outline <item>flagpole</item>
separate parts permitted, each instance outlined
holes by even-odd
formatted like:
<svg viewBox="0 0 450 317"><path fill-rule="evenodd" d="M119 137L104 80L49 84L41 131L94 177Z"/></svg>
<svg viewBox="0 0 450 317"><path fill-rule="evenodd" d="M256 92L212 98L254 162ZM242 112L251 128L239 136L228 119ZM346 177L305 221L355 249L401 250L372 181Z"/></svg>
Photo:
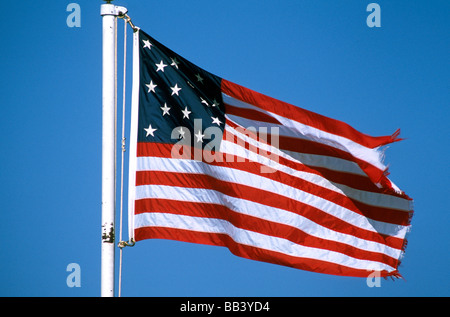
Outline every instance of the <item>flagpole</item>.
<svg viewBox="0 0 450 317"><path fill-rule="evenodd" d="M101 297L114 297L115 275L115 167L116 145L116 119L115 68L116 62L115 47L116 43L115 32L116 25L115 20L117 16L125 14L127 11L125 8L116 6L107 0L107 3L101 5L102 27L102 122L102 233L101 258Z"/></svg>

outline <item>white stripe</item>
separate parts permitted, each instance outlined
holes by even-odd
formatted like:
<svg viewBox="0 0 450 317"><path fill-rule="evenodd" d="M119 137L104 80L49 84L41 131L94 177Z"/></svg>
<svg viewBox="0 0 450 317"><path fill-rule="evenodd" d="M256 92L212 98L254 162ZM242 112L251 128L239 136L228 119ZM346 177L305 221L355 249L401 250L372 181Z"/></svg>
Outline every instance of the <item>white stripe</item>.
<svg viewBox="0 0 450 317"><path fill-rule="evenodd" d="M281 125L270 123L256 121L233 115L227 115L228 117L239 125L246 127L252 126L258 128L259 126L268 127L279 127L280 131L280 135L288 136L303 139L312 140L316 142L328 145L347 152L359 159L367 162L383 171L386 167L382 162L382 153L375 149L368 148L349 139L344 137L327 132L321 130L304 124L294 120L283 117L279 115L233 98L223 93L222 94L224 103L237 107L256 110L266 114L274 118L279 121Z"/></svg>
<svg viewBox="0 0 450 317"><path fill-rule="evenodd" d="M367 176L365 172L361 169L357 163L340 158L322 155L301 153L282 149L279 148L279 144L266 144L255 139L246 134L245 131L239 131L226 123L225 126L226 133L224 133L224 141L226 141L230 134L238 136L239 138L253 146L264 151L263 153L270 152L297 163L318 167L322 167L336 171L350 173L365 176ZM271 141L272 143L277 136L271 133ZM230 141L233 143L234 139Z"/></svg>
<svg viewBox="0 0 450 317"><path fill-rule="evenodd" d="M401 250L390 247L380 243L363 239L347 234L334 231L293 212L238 198L232 197L211 189L197 188L186 188L161 185L142 185L137 187L137 199L151 198L177 200L177 201L214 204L224 206L238 213L256 217L268 221L286 225L299 229L309 235L326 240L343 243L355 248L368 251L387 254L389 256L398 259L401 254Z"/></svg>
<svg viewBox="0 0 450 317"><path fill-rule="evenodd" d="M336 217L354 226L367 230L394 236L403 237L407 230L407 227L377 221L369 219L323 198L311 194L276 181L247 172L227 167L209 165L205 163L191 160L151 157L139 157L137 163L137 170L180 172L210 175L220 180L253 187L281 195L311 206Z"/></svg>
<svg viewBox="0 0 450 317"><path fill-rule="evenodd" d="M403 198L381 193L376 193L357 189L344 185L332 182L322 176L312 173L302 172L279 163L267 157L257 155L253 152L237 144L222 139L220 150L222 152L235 155L267 165L274 169L279 170L295 177L299 178L344 195L361 202L372 206L409 211L410 209L410 202ZM226 126L227 131L238 136L246 142L264 151L269 151L287 159L292 160L290 156L279 149L272 147L269 148L266 144L260 143L250 137L238 132L230 126ZM299 164L304 162L295 161Z"/></svg>
<svg viewBox="0 0 450 317"><path fill-rule="evenodd" d="M372 261L356 259L340 253L328 250L302 246L285 239L276 237L269 236L259 233L241 229L234 226L229 222L224 220L211 218L193 217L181 215L161 213L143 213L135 216L136 218L135 222L136 228L149 227L155 226L160 227L174 228L202 232L225 234L231 237L235 242L245 245L282 253L294 257L315 259L349 267L356 269L386 270L389 272L396 270L387 264Z"/></svg>
<svg viewBox="0 0 450 317"><path fill-rule="evenodd" d="M335 171L354 174L364 176L368 175L361 169L357 163L343 159L334 157L314 154L309 154L283 150L282 152L287 155L287 157L293 161L296 161L308 166L310 166L329 169Z"/></svg>

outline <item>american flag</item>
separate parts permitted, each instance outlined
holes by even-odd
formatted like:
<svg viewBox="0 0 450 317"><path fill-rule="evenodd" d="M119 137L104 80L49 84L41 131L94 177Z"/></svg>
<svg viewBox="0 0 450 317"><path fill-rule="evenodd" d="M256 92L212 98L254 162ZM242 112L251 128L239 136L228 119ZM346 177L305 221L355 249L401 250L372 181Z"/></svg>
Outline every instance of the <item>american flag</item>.
<svg viewBox="0 0 450 317"><path fill-rule="evenodd" d="M374 137L359 132L347 124L269 97L216 76L191 63L139 29L134 35L133 70L133 96L130 155L129 218L130 237L136 241L148 239L167 239L226 247L236 256L317 272L338 275L366 277L375 270L382 276L399 276L398 267L404 253L412 215L412 200L388 179L380 147L399 140L397 131L390 136Z"/></svg>

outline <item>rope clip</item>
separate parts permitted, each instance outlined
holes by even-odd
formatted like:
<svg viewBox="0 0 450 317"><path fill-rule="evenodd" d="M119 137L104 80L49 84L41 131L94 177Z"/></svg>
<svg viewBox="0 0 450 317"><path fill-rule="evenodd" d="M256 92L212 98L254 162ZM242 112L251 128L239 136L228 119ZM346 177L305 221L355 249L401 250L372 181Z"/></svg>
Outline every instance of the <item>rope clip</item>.
<svg viewBox="0 0 450 317"><path fill-rule="evenodd" d="M118 16L119 18L123 18L124 19L126 23L130 24L130 25L134 32L136 32L138 29L132 22L130 17L126 14L126 12L124 13L120 12Z"/></svg>
<svg viewBox="0 0 450 317"><path fill-rule="evenodd" d="M121 241L118 243L118 247L122 249L123 248L127 246L132 247L136 244L135 243L134 239L131 239L130 243L129 241Z"/></svg>

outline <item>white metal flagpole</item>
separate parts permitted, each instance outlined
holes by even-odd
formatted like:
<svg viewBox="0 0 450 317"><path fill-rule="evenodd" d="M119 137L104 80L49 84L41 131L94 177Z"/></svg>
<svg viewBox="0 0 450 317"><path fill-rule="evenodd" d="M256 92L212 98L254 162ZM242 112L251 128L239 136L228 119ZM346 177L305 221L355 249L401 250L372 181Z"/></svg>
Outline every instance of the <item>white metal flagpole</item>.
<svg viewBox="0 0 450 317"><path fill-rule="evenodd" d="M116 17L127 13L125 8L112 5L109 0L107 3L101 5L101 14L103 22L103 28L102 35L103 39L102 74L102 236L101 259L101 297L114 297L115 273L115 183L115 167L116 145L116 116L115 107L116 103L115 84L115 67L116 63L115 50L116 41L115 34L115 21Z"/></svg>

